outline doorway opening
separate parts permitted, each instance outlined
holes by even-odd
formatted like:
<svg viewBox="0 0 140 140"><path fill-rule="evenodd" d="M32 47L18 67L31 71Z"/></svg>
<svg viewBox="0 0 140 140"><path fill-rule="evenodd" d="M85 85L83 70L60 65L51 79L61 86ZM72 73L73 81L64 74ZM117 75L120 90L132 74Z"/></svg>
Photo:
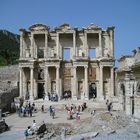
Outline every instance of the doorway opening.
<svg viewBox="0 0 140 140"><path fill-rule="evenodd" d="M39 99L44 97L45 92L44 89L44 83L38 83L38 97Z"/></svg>
<svg viewBox="0 0 140 140"><path fill-rule="evenodd" d="M94 82L90 84L89 87L89 99L94 98L98 97L97 96L97 92L96 83Z"/></svg>

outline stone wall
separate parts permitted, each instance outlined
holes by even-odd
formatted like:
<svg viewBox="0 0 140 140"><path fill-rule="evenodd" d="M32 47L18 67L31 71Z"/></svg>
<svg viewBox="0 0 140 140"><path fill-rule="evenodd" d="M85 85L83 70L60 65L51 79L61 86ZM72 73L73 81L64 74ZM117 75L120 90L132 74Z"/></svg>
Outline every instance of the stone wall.
<svg viewBox="0 0 140 140"><path fill-rule="evenodd" d="M19 96L18 85L18 75L19 71L18 69L18 65L10 65L12 66L0 67L0 109L2 109L4 111L10 111L10 107L12 100L13 102L14 97L15 97Z"/></svg>
<svg viewBox="0 0 140 140"><path fill-rule="evenodd" d="M8 90L9 88L17 86L18 78L18 73L19 73L18 69L18 65L11 65L13 66L0 67L0 92L2 92Z"/></svg>
<svg viewBox="0 0 140 140"><path fill-rule="evenodd" d="M15 87L10 89L6 91L5 91L2 93L0 93L0 110L1 108L3 112L6 111L10 111L11 103L13 101L14 97L18 97L19 96L19 92L17 87Z"/></svg>

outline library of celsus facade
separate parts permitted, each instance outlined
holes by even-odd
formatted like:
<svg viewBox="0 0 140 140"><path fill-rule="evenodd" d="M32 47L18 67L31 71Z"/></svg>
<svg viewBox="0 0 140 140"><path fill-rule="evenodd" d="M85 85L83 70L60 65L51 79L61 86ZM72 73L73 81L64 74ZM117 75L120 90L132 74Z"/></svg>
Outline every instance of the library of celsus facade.
<svg viewBox="0 0 140 140"><path fill-rule="evenodd" d="M58 94L59 100L63 98L64 92L69 91L73 100L88 100L94 97L95 98L101 100L108 99L114 96L114 62L115 64L114 55L114 27L109 27L105 30L93 24L91 24L85 28L74 28L70 27L70 25L65 23L51 30L47 25L40 24L36 24L29 27L29 30L24 29L20 29L20 56L19 61L20 79L20 97L26 98L27 92L30 100L42 98L45 96L47 101L48 93L53 94Z"/></svg>

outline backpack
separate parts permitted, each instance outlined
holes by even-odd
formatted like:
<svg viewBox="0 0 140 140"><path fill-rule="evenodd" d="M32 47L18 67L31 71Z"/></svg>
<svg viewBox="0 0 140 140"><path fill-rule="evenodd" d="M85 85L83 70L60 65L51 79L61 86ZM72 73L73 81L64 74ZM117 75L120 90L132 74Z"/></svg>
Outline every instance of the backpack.
<svg viewBox="0 0 140 140"><path fill-rule="evenodd" d="M24 135L26 136L30 135L28 134L28 130L27 128L24 132Z"/></svg>

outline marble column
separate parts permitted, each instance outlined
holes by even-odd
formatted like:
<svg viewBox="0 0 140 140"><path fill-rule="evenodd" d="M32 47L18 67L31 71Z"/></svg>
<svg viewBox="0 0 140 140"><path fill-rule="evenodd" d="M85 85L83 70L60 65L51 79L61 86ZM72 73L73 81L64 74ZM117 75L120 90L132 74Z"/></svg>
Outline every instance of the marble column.
<svg viewBox="0 0 140 140"><path fill-rule="evenodd" d="M25 71L25 69L23 69L23 80L22 84L23 82L22 86L23 90L23 94L24 100L27 92L27 81Z"/></svg>
<svg viewBox="0 0 140 140"><path fill-rule="evenodd" d="M24 57L23 56L23 33L21 33L20 38L20 58Z"/></svg>
<svg viewBox="0 0 140 140"><path fill-rule="evenodd" d="M34 34L31 33L31 58L34 58Z"/></svg>
<svg viewBox="0 0 140 140"><path fill-rule="evenodd" d="M109 96L114 96L114 68L112 67L110 71L111 71L111 95Z"/></svg>
<svg viewBox="0 0 140 140"><path fill-rule="evenodd" d="M103 55L102 42L102 37L100 32L99 35L99 57L102 57Z"/></svg>
<svg viewBox="0 0 140 140"><path fill-rule="evenodd" d="M73 90L72 94L72 98L73 100L77 100L77 79L76 68L78 67L73 67L73 75L72 88L73 89L72 92Z"/></svg>
<svg viewBox="0 0 140 140"><path fill-rule="evenodd" d="M56 43L57 49L56 47L57 51L57 58L59 58L59 33L57 33L57 38L55 39L57 39Z"/></svg>
<svg viewBox="0 0 140 140"><path fill-rule="evenodd" d="M46 65L44 72L45 70L45 100L49 101L47 100L49 100L48 97L48 67Z"/></svg>
<svg viewBox="0 0 140 140"><path fill-rule="evenodd" d="M112 30L110 30L110 41L109 39L110 43L110 56L114 57L114 31Z"/></svg>
<svg viewBox="0 0 140 140"><path fill-rule="evenodd" d="M88 66L85 66L84 68L85 72L84 70L85 77L84 75L85 81L85 94L84 92L85 96L84 99L87 100L88 100L89 95L88 86Z"/></svg>
<svg viewBox="0 0 140 140"><path fill-rule="evenodd" d="M48 58L48 34L46 32L45 37L45 43L44 54L44 58Z"/></svg>
<svg viewBox="0 0 140 140"><path fill-rule="evenodd" d="M34 85L33 86L34 81L34 71L33 67L30 67L30 82L31 86L30 93L30 100L31 102L34 98L33 96L33 92L34 90L33 91Z"/></svg>
<svg viewBox="0 0 140 140"><path fill-rule="evenodd" d="M76 32L74 32L73 35L73 47L74 51L73 54L75 60L76 55L77 57L76 50Z"/></svg>
<svg viewBox="0 0 140 140"><path fill-rule="evenodd" d="M60 92L59 87L59 83L60 85L59 80L59 66L56 66L56 93L58 96L60 101L60 93L59 90Z"/></svg>
<svg viewBox="0 0 140 140"><path fill-rule="evenodd" d="M23 68L21 67L19 68L20 72L20 80L19 78L20 82L19 85L20 85L19 89L20 95L20 97L23 97Z"/></svg>
<svg viewBox="0 0 140 140"><path fill-rule="evenodd" d="M103 88L103 66L100 66L100 82L99 80L100 88L100 92L101 93L97 94L97 98L100 100L103 100L104 99Z"/></svg>
<svg viewBox="0 0 140 140"><path fill-rule="evenodd" d="M87 33L85 31L85 35L84 44L85 46L84 47L86 48L86 52L85 56L88 57L89 55L88 49L89 50L87 42Z"/></svg>

